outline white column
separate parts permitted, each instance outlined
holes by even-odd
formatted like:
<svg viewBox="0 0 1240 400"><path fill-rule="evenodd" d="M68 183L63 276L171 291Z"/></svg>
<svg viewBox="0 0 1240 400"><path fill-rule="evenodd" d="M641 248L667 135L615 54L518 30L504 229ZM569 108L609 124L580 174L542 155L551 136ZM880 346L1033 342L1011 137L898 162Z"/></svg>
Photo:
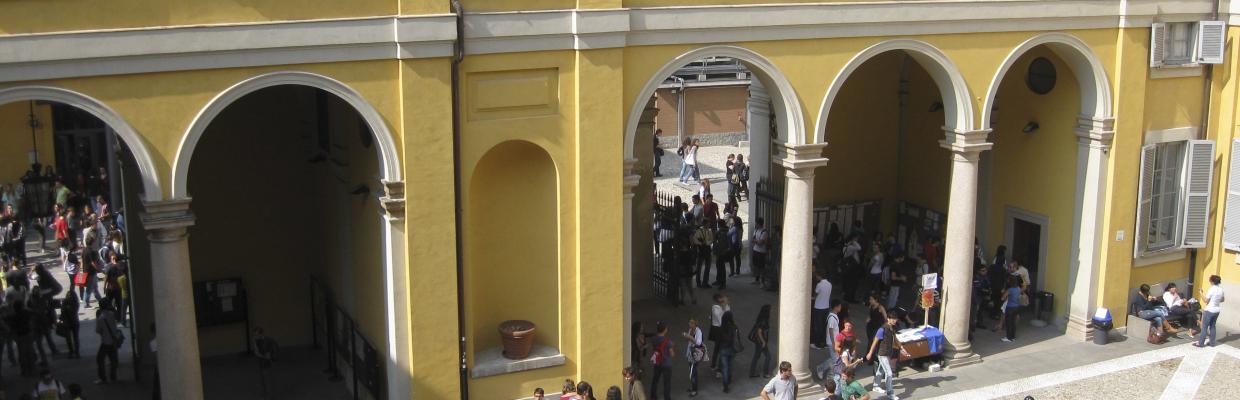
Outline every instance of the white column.
<svg viewBox="0 0 1240 400"><path fill-rule="evenodd" d="M810 295L812 271L812 217L815 168L826 165L828 160L821 155L826 143L785 146L786 156L779 160L786 170L786 181L780 285L778 344L778 361L789 361L792 365L794 375L803 388L812 384L809 367Z"/></svg>
<svg viewBox="0 0 1240 400"><path fill-rule="evenodd" d="M944 252L944 287L942 291L943 305L942 330L948 343L946 360L949 367L957 367L978 362L981 358L972 351L968 338L972 286L974 237L976 218L979 156L982 151L989 149L993 144L986 142L988 130L975 131L947 131L942 146L952 152L952 167L946 237Z"/></svg>
<svg viewBox="0 0 1240 400"><path fill-rule="evenodd" d="M388 400L407 400L411 398L410 335L410 318L407 267L406 263L405 206L404 183L400 181L383 181L384 195L378 199L384 215L385 266L386 272L385 287L387 327L388 358L386 370Z"/></svg>
<svg viewBox="0 0 1240 400"><path fill-rule="evenodd" d="M161 382L161 397L166 399L203 400L201 370L189 254L187 241L188 227L194 224L194 216L189 209L190 199L175 199L166 201L144 203L145 211L142 215L143 224L147 232L151 248L152 282L155 320L159 333L157 337L159 349L157 356Z"/></svg>
<svg viewBox="0 0 1240 400"><path fill-rule="evenodd" d="M624 164L623 193L623 204L622 209L624 214L623 229L623 242L629 244L623 254L623 311L622 328L624 340L623 347L623 365L628 366L632 349L632 330L633 274L633 252L627 250L632 248L633 240L633 208L634 190L641 180L641 176L635 173L634 167L638 160L634 159L625 159Z"/></svg>
<svg viewBox="0 0 1240 400"><path fill-rule="evenodd" d="M1075 195L1072 243L1070 249L1069 292L1067 298L1059 301L1069 301L1069 313L1065 330L1072 336L1086 340L1091 339L1093 331L1089 324L1093 310L1097 305L1096 289L1099 276L1099 265L1100 247L1104 241L1100 235L1101 231L1103 198L1106 187L1106 178L1109 149L1114 135L1114 118L1103 119L1088 117L1079 117L1076 131L1078 138L1077 181Z"/></svg>

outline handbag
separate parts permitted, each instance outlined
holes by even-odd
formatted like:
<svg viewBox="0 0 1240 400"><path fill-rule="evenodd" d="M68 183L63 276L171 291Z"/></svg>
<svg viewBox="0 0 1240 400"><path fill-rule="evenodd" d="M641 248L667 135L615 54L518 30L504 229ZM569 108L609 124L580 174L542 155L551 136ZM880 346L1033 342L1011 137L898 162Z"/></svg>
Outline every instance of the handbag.
<svg viewBox="0 0 1240 400"><path fill-rule="evenodd" d="M1025 307L1029 306L1030 302L1029 296L1026 294L1022 293L1019 298L1019 304L1021 307Z"/></svg>
<svg viewBox="0 0 1240 400"><path fill-rule="evenodd" d="M732 344L733 344L733 350L736 355L743 352L745 348L743 342L744 341L739 340L740 336L739 335L739 329L734 329Z"/></svg>
<svg viewBox="0 0 1240 400"><path fill-rule="evenodd" d="M87 284L87 274L84 272L80 272L74 275L74 285L78 287L85 287Z"/></svg>
<svg viewBox="0 0 1240 400"><path fill-rule="evenodd" d="M1149 327L1149 332L1147 336L1147 342L1151 344L1164 344L1167 340L1166 333L1159 328L1154 326Z"/></svg>
<svg viewBox="0 0 1240 400"><path fill-rule="evenodd" d="M706 351L706 347L704 346L694 346L691 351L689 355L689 362L694 363L698 363L708 361L710 361L709 353Z"/></svg>

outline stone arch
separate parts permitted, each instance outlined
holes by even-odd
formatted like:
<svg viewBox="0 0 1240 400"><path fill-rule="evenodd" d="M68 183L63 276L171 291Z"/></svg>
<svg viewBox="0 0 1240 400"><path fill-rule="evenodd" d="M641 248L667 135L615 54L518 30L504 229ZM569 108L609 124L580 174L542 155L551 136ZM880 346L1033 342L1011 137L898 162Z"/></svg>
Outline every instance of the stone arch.
<svg viewBox="0 0 1240 400"><path fill-rule="evenodd" d="M395 140L379 112L360 94L340 81L322 75L300 71L279 71L259 75L240 82L217 95L195 117L180 144L173 167L172 186L172 198L189 198L188 183L190 164L195 147L210 123L225 109L235 101L249 94L264 88L283 85L296 85L312 87L323 90L336 96L348 103L365 121L374 137L379 153L383 175L382 180L388 182L401 182L400 162Z"/></svg>
<svg viewBox="0 0 1240 400"><path fill-rule="evenodd" d="M1040 45L1045 45L1068 64L1079 82L1081 101L1081 116L1101 120L1112 119L1112 100L1109 79L1101 62L1085 42L1075 36L1066 33L1052 32L1038 35L1023 42L1012 51L1001 65L992 79L981 112L980 128L989 129L993 106L1003 79L1013 64L1028 51Z"/></svg>
<svg viewBox="0 0 1240 400"><path fill-rule="evenodd" d="M830 85L821 107L816 126L815 137L822 135L821 141L825 142L827 121L832 104L851 74L873 57L891 51L901 50L906 52L927 71L939 89L943 101L945 116L945 128L954 131L968 131L973 130L974 113L967 84L960 70L942 51L930 44L922 41L909 39L892 39L870 46L853 57L840 71Z"/></svg>
<svg viewBox="0 0 1240 400"><path fill-rule="evenodd" d="M46 86L19 86L0 90L0 104L21 101L40 100L53 101L73 106L90 113L104 122L122 141L133 155L138 166L143 188L143 201L159 201L164 198L162 185L158 171L143 138L116 112L98 100L78 92L61 88Z"/></svg>
<svg viewBox="0 0 1240 400"><path fill-rule="evenodd" d="M787 144L804 144L806 140L804 133L804 118L800 102L790 81L771 61L756 52L742 47L729 45L712 45L691 50L673 58L651 76L633 101L626 121L624 143L624 159L635 159L634 147L637 129L645 105L663 80L688 63L710 56L724 56L739 59L761 81L764 86L774 91L771 98L777 114L778 126L785 127L787 137L779 136Z"/></svg>

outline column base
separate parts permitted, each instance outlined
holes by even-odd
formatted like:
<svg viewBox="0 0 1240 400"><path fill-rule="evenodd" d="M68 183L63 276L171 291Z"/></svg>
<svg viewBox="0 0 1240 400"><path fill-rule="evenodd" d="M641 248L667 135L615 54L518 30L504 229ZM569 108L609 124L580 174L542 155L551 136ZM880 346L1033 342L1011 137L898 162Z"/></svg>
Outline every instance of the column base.
<svg viewBox="0 0 1240 400"><path fill-rule="evenodd" d="M945 354L943 360L945 368L952 369L980 363L982 360L981 356L969 350L963 352L959 352L952 350L948 350Z"/></svg>
<svg viewBox="0 0 1240 400"><path fill-rule="evenodd" d="M1085 341L1092 340L1094 330L1090 321L1086 319L1070 315L1067 320L1065 332L1067 336Z"/></svg>
<svg viewBox="0 0 1240 400"><path fill-rule="evenodd" d="M812 376L809 372L798 372L794 370L793 375L797 382L798 388L803 395L807 389L812 389L820 386L815 383Z"/></svg>

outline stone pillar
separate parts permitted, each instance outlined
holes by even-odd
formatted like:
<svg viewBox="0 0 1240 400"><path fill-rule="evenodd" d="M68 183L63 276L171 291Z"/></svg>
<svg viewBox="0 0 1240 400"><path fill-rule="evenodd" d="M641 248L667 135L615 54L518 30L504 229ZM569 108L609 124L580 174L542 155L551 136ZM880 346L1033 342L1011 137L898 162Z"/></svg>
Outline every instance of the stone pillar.
<svg viewBox="0 0 1240 400"><path fill-rule="evenodd" d="M386 371L387 376L388 398L392 400L411 398L411 368L410 315L408 282L408 267L406 263L405 210L404 181L383 181L384 193L379 199L385 222L384 241L385 263L386 273L385 286L388 356Z"/></svg>
<svg viewBox="0 0 1240 400"><path fill-rule="evenodd" d="M985 141L990 130L970 131L950 131L946 131L946 139L940 144L952 152L952 168L944 254L942 299L942 330L948 342L946 360L949 367L957 367L979 362L981 358L972 351L968 338L972 284L975 225L976 219L979 155L983 151L988 149L993 145Z"/></svg>
<svg viewBox="0 0 1240 400"><path fill-rule="evenodd" d="M634 299L633 288L633 263L634 259L633 252L627 250L623 255L623 325L624 339L623 350L624 358L623 365L627 367L632 348L632 303ZM631 248L634 240L633 229L633 200L635 196L634 190L641 180L641 176L636 174L634 167L638 160L634 159L625 159L624 164L623 193L623 208L624 212L623 231L623 243L629 243Z"/></svg>
<svg viewBox="0 0 1240 400"><path fill-rule="evenodd" d="M167 399L201 400L203 396L201 369L189 253L187 240L189 227L193 225L195 218L189 209L190 199L173 199L173 200L144 203L145 211L142 215L143 224L147 232L151 248L152 282L155 320L159 333L157 337L159 349L157 356L161 382L161 397Z"/></svg>
<svg viewBox="0 0 1240 400"><path fill-rule="evenodd" d="M1096 289L1099 276L1099 265L1100 247L1104 241L1100 235L1109 149L1114 135L1114 118L1103 119L1080 116L1076 130L1078 140L1077 181L1076 185L1072 242L1070 249L1069 292L1067 298L1059 301L1069 301L1069 306L1066 330L1069 335L1085 340L1091 339L1093 331L1089 324L1094 309L1097 305Z"/></svg>
<svg viewBox="0 0 1240 400"><path fill-rule="evenodd" d="M770 177L771 153L771 137L770 122L772 117L771 112L771 99L758 79L753 78L749 87L749 97L746 104L747 110L746 122L749 144L749 155L745 161L749 164L750 172L749 188L752 197L756 195L757 189L757 184L761 178ZM757 201L747 201L748 213L751 219L757 215ZM744 231L748 233L752 226Z"/></svg>
<svg viewBox="0 0 1240 400"><path fill-rule="evenodd" d="M821 155L826 143L800 145L785 146L786 155L779 161L786 170L786 185L781 266L778 341L778 360L792 363L794 375L803 388L812 384L809 366L810 294L812 274L812 243L813 239L812 224L815 168L827 165L828 160Z"/></svg>

